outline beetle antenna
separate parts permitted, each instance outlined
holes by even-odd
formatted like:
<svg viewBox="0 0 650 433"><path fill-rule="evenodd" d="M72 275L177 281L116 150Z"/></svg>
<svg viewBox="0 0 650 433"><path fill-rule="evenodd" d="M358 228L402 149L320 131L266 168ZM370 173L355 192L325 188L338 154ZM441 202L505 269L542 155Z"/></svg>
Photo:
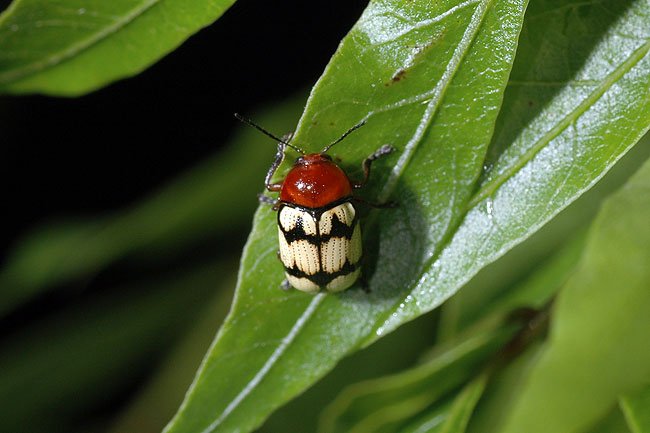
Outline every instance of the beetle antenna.
<svg viewBox="0 0 650 433"><path fill-rule="evenodd" d="M258 125L251 120L242 116L238 113L234 113L235 117L242 122L247 124L255 128L264 134L285 145L293 149L302 155L305 155L305 152L301 149L291 144L271 133L262 127Z"/></svg>
<svg viewBox="0 0 650 433"><path fill-rule="evenodd" d="M362 120L362 121L352 127L336 140L324 148L321 152L321 153L325 153L331 148L343 140L350 134L364 125L365 125L366 121L367 120Z"/></svg>

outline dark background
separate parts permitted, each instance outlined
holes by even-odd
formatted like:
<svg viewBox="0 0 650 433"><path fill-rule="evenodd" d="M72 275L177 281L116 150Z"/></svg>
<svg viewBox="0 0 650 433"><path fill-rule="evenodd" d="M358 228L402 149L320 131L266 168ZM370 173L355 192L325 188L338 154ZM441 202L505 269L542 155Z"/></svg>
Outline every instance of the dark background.
<svg viewBox="0 0 650 433"><path fill-rule="evenodd" d="M348 32L366 5L365 1L338 0L327 2L240 0L210 27L204 29L138 76L126 79L79 98L55 98L37 95L23 96L0 96L1 178L5 222L0 241L0 267L4 264L11 251L31 232L54 221L105 215L137 203L176 177L219 150L238 125L232 112L250 113L260 107L272 107L274 103L311 87L319 77L343 36ZM134 269L118 264L91 278L49 289L0 319L0 350L10 350L4 342L20 339L25 330L38 330L70 311L82 311L97 298L106 295L122 296L111 292L119 283L159 276L171 264L159 262L147 269ZM131 368L134 378L101 401L90 400L82 418L70 413L75 425L96 418L109 418L135 394L161 356L175 342L170 340L165 347L144 348L137 364ZM228 244L230 252L241 250L246 234L238 232ZM0 10L4 10L10 1L0 0ZM212 249L222 249L213 241ZM183 264L174 263L174 268L181 268Z"/></svg>
<svg viewBox="0 0 650 433"><path fill-rule="evenodd" d="M245 113L311 86L318 78L340 41L357 19L365 6L363 1L340 0L327 2L240 0L212 25L193 36L181 46L138 76L120 81L86 96L72 99L37 96L5 96L0 99L0 127L3 144L0 158L2 162L3 207L6 220L0 251L4 260L9 248L32 228L59 217L76 216L93 216L134 203L167 181L218 149L227 139L236 123L232 116L233 111ZM0 4L2 10L10 2L3 0Z"/></svg>

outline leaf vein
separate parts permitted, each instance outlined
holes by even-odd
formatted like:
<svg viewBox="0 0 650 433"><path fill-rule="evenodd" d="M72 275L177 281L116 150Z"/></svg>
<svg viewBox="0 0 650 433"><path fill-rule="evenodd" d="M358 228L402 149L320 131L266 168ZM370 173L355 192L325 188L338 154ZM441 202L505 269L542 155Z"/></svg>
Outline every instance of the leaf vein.
<svg viewBox="0 0 650 433"><path fill-rule="evenodd" d="M491 5L494 0L483 0L477 6L459 44L456 48L439 83L436 87L436 95L429 103L425 112L423 119L427 124L423 131L421 122L416 133L407 144L405 149L397 163L380 195L380 200L387 200L395 187L399 178L408 164L417 145L421 140L444 96L445 91L455 74L477 33ZM381 321L381 325L375 327L375 332L370 334L362 346L374 340L376 336L381 334L385 325L398 305L404 302L405 298L400 298L384 316L384 320L378 319L377 324ZM424 270L434 262L442 249L438 249L423 266ZM418 281L421 281L424 276L423 272ZM452 238L447 234L446 239Z"/></svg>
<svg viewBox="0 0 650 433"><path fill-rule="evenodd" d="M570 116L577 113L577 110L584 105L590 106L587 102L594 102L612 86L614 82L637 64L647 54L650 49L650 40L635 50L630 57L618 67L615 70L612 74L608 75L599 88L603 90L598 94L598 88L593 92L573 111L560 121L560 123L565 122L567 127L577 119ZM382 324L376 327L374 336L370 335L365 341L363 346L367 345L391 327L391 315L397 308L393 308L386 316L386 318ZM507 180L507 178L492 189L489 194L483 194L480 199L477 198L483 189L476 194L473 198L468 201L468 205L463 215L465 215L482 200L492 195L493 192ZM447 236L441 244L443 246L438 251L429 258L423 266L423 269L429 269L438 259L441 253L450 242L452 237ZM422 271L416 285L418 285L427 278L426 271ZM404 297L395 303L396 306L404 302ZM562 131L557 124L553 131L559 129L558 134ZM516 170L511 173L516 173Z"/></svg>
<svg viewBox="0 0 650 433"><path fill-rule="evenodd" d="M438 15L428 19L420 21L417 23L410 26L404 30L396 33L389 38L383 40L379 43L373 45L373 47L380 46L394 41L416 30L418 30L440 22L446 18L467 7L475 4L479 2L478 0L468 0L457 5Z"/></svg>
<svg viewBox="0 0 650 433"><path fill-rule="evenodd" d="M378 197L379 201L385 201L389 198L396 186L399 179L412 158L417 148L429 127L434 116L441 104L447 89L464 58L481 25L492 0L482 0L477 6L472 16L471 20L445 69L441 78L433 89L432 99L428 103L422 118L410 140L406 143L405 147Z"/></svg>
<svg viewBox="0 0 650 433"><path fill-rule="evenodd" d="M230 402L218 418L200 433L212 433L239 405L261 382L278 360L284 353L322 302L326 295L319 293L314 298L281 342L262 367L235 398Z"/></svg>
<svg viewBox="0 0 650 433"><path fill-rule="evenodd" d="M19 68L13 69L0 74L0 84L6 84L26 77L48 67L57 65L79 53L85 50L126 26L162 0L147 0L111 25L85 39L74 44L63 50ZM0 16L0 25L3 23L2 16ZM10 12L8 9L5 13Z"/></svg>
<svg viewBox="0 0 650 433"><path fill-rule="evenodd" d="M533 159L536 154L574 122L585 112L610 88L626 73L630 70L647 54L650 49L650 39L638 48L620 65L611 72L575 109L570 112L536 142L522 156L520 160L491 181L485 184L469 201L466 211L470 209L486 198L494 194L499 187L513 176L530 161Z"/></svg>

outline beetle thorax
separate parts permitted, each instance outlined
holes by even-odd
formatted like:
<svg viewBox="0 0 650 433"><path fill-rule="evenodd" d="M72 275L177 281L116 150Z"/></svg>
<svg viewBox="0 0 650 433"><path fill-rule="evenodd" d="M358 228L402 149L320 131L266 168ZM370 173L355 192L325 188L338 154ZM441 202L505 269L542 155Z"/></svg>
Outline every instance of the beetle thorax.
<svg viewBox="0 0 650 433"><path fill-rule="evenodd" d="M283 182L279 197L281 201L309 208L320 208L352 194L352 187L349 179L343 170L331 160L329 156L322 154L310 154L299 157Z"/></svg>

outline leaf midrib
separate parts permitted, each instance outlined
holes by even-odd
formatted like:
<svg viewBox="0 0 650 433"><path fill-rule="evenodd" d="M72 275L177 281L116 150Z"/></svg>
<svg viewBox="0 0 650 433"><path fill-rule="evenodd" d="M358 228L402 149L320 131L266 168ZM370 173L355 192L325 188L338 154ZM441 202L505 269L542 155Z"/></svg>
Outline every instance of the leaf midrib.
<svg viewBox="0 0 650 433"><path fill-rule="evenodd" d="M160 3L163 0L147 0L138 7L133 9L127 14L102 30L66 48L39 60L18 68L12 69L0 74L0 84L5 85L25 78L53 66L57 65L81 52L90 48L131 23L148 10ZM17 6L6 10L4 14L0 17L0 25L3 24L6 18Z"/></svg>
<svg viewBox="0 0 650 433"><path fill-rule="evenodd" d="M465 32L461 41L454 53L452 60L457 58L457 62L453 67L454 69L447 75L448 67L443 75L447 79L438 98L434 98L430 101L430 105L435 104L434 108L427 122L426 130L445 96L446 90L453 79L458 69L478 31L488 11L494 0L482 0L478 5ZM404 159L402 167L394 168L391 173L394 177L390 186L392 189L388 191L390 178L380 197L385 201L392 193L398 180L411 159L417 145L421 140L423 133L421 134L418 142L413 144L409 155L405 158L400 158L398 164ZM396 306L404 302L407 297L402 297L374 323L373 331L363 340L361 345L365 346L376 339L377 332L389 316L396 310ZM418 282L421 277L444 249L440 247L432 256L432 258L424 264L422 272L418 278ZM445 245L451 241L453 232L456 226L450 226L448 231L444 236L441 245ZM463 43L465 44L462 51L457 57L456 54ZM429 105L424 115L426 116L429 110ZM409 142L410 143L416 137L417 133ZM463 217L458 220L462 221ZM468 32L472 34L468 36Z"/></svg>
<svg viewBox="0 0 650 433"><path fill-rule="evenodd" d="M602 80L588 96L544 135L526 151L516 163L489 182L483 185L480 189L468 202L465 213L482 201L488 197L492 196L502 185L534 158L535 155L544 148L555 138L580 117L590 107L626 73L630 70L647 54L650 49L650 39L634 51L629 57Z"/></svg>
<svg viewBox="0 0 650 433"><path fill-rule="evenodd" d="M416 129L415 133L407 143L378 197L379 202L386 202L394 191L398 182L422 140L443 100L449 85L453 79L468 51L486 15L487 11L492 4L494 0L483 0L478 3L470 21L444 72L434 88L432 95L423 116Z"/></svg>
<svg viewBox="0 0 650 433"><path fill-rule="evenodd" d="M471 20L449 62L441 78L434 89L432 99L428 104L423 117L423 121L419 123L415 133L406 145L405 149L380 194L380 200L391 195L396 185L398 180L430 125L434 115L440 106L448 87L455 75L479 29L490 6L494 0L482 0L477 6ZM319 293L310 303L280 345L267 360L264 365L242 390L226 407L219 417L200 433L212 433L238 406L263 379L273 366L293 342L306 321L311 317L321 304L326 295ZM304 119L299 122L300 127ZM313 97L313 92L309 99ZM369 113L368 117L373 113Z"/></svg>
<svg viewBox="0 0 650 433"><path fill-rule="evenodd" d="M640 61L650 49L650 39L644 44L635 50L625 61L603 80L602 84L571 112L537 142L530 151L525 153L522 157L522 161L516 164L517 169L511 170L508 177L502 176L498 178L502 181L487 193L483 191L484 187L478 192L468 201L468 205L459 220L458 225L460 225L469 212L471 210L484 199L493 195L500 186L508 180L529 162L548 143L576 120L579 115L583 113L588 109L590 105L584 106L588 101L592 104L596 102L614 83ZM430 267L437 261L441 254L448 246L453 238L453 236L445 236L440 248L428 259L422 267L423 271L419 276L418 281L422 279ZM395 306L405 302L406 296L398 300L385 316L387 318L397 310ZM369 338L364 341L363 347L375 340L374 334L370 334ZM375 327L375 332L383 327L385 322L378 321ZM487 194L479 199L480 193ZM551 137L545 142L543 141L547 136ZM537 147L540 142L543 144L539 147ZM556 134L551 136L551 132ZM452 229L451 234L455 233ZM575 118L571 116L575 114ZM531 151L535 148L535 152Z"/></svg>
<svg viewBox="0 0 650 433"><path fill-rule="evenodd" d="M211 433L225 421L228 417L251 392L255 389L290 346L320 305L327 295L321 292L315 296L284 338L254 377L250 380L227 406L215 421L214 421L207 427L200 432L202 433ZM165 433L169 430L165 428Z"/></svg>

